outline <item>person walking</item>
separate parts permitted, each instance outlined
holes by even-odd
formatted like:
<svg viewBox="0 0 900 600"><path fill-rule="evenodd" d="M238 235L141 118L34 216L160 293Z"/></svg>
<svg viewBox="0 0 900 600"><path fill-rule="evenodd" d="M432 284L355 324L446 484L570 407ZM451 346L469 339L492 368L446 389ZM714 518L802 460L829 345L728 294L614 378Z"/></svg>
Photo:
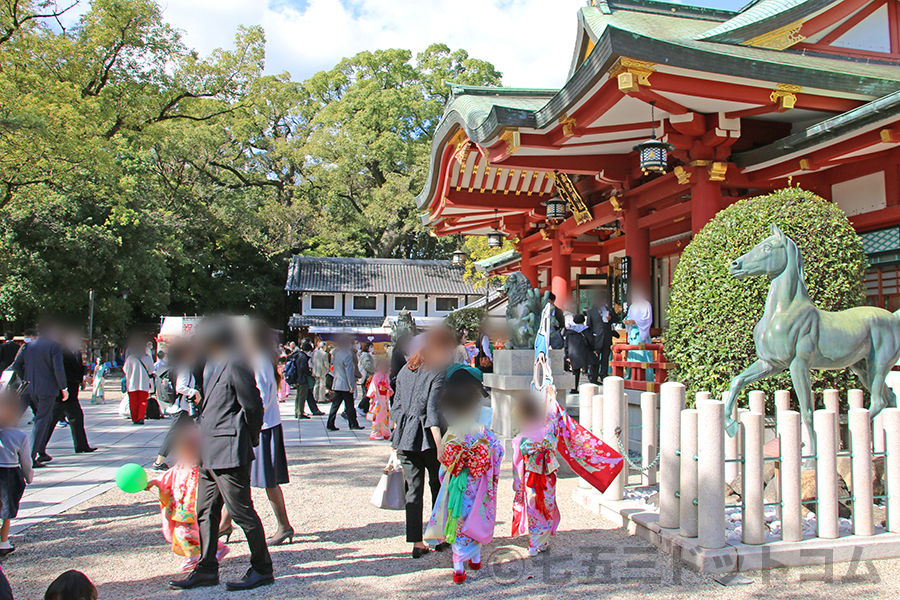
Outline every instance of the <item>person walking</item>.
<svg viewBox="0 0 900 600"><path fill-rule="evenodd" d="M38 330L37 337L22 347L11 366L21 380L30 382L24 393L34 413L34 421L30 439L30 445L36 468L44 467L52 458L45 451L56 422L53 418L54 407L57 397L61 395L62 401L67 400L69 395L63 362L62 347L57 340L58 333L55 325L49 322L43 322Z"/></svg>
<svg viewBox="0 0 900 600"><path fill-rule="evenodd" d="M392 435L392 447L397 453L402 465L407 485L405 514L407 542L413 543L412 558L419 558L430 552L423 540L423 518L425 477L427 472L433 507L440 489L439 470L443 454L441 442L444 426L439 406L439 402L444 384L446 370L450 363L457 342L448 328L437 328L426 333L426 340L421 350L412 356L404 367L398 372L392 408L392 418L397 424Z"/></svg>
<svg viewBox="0 0 900 600"><path fill-rule="evenodd" d="M376 371L372 344L367 342L362 345L358 361L359 371L361 375L360 380L362 393L360 394L362 398L358 405L359 410L358 412L363 418L369 411L370 405L370 401L367 394L369 383Z"/></svg>
<svg viewBox="0 0 900 600"><path fill-rule="evenodd" d="M264 418L264 408L253 370L240 347L233 323L225 317L205 319L198 328L205 356L202 392L204 397L200 417L200 430L204 440L201 453L201 465L197 499L197 519L200 532L201 558L187 579L170 581L170 588L181 589L214 586L219 584L217 550L222 509L226 506L231 517L243 530L250 550L250 567L241 580L225 583L228 590L244 590L274 583L273 568L262 523L254 508L250 487L252 466L255 456L253 448L259 444Z"/></svg>
<svg viewBox="0 0 900 600"><path fill-rule="evenodd" d="M63 368L66 378L68 394L64 399L60 393L55 402L52 418L52 423L60 422L64 418L68 424L71 434L75 453L91 453L97 449L89 445L84 425L84 416L78 397L85 373L81 350L81 340L75 335L69 335L62 347Z"/></svg>
<svg viewBox="0 0 900 600"><path fill-rule="evenodd" d="M132 423L143 425L146 416L148 400L153 384L151 374L154 370L153 361L140 337L133 337L129 346L129 350L124 366L124 371L126 383L126 389L129 400Z"/></svg>
<svg viewBox="0 0 900 600"><path fill-rule="evenodd" d="M594 349L598 359L592 367L589 377L591 383L597 384L609 374L609 362L613 340L613 327L619 318L613 307L609 303L605 295L598 294L592 307L588 309L586 323L593 337Z"/></svg>
<svg viewBox="0 0 900 600"><path fill-rule="evenodd" d="M315 379L314 390L314 398L317 403L324 403L327 399L327 391L326 378L331 368L330 356L325 348L325 343L320 341L312 355L312 371Z"/></svg>
<svg viewBox="0 0 900 600"><path fill-rule="evenodd" d="M7 331L4 336L4 343L0 345L0 373L1 373L10 367L13 363L20 348L19 344L14 341L15 334L11 331Z"/></svg>
<svg viewBox="0 0 900 600"><path fill-rule="evenodd" d="M333 380L332 389L334 393L326 427L330 431L339 431L334 422L342 403L351 430L359 430L364 429L358 423L356 410L353 403L357 379L353 348L351 338L345 335L337 339L337 347L333 355Z"/></svg>
<svg viewBox="0 0 900 600"><path fill-rule="evenodd" d="M200 404L201 396L192 371L197 358L192 340L182 338L174 340L169 346L169 361L157 371L157 395L171 393L173 402L167 404L166 413L171 417L171 424L160 448L153 470L158 471L166 471L170 466L165 462L172 450L175 442L182 429L193 424L192 414L195 407Z"/></svg>
<svg viewBox="0 0 900 600"><path fill-rule="evenodd" d="M312 415L318 416L325 414L318 407L313 396L313 387L315 383L311 366L311 360L312 346L309 340L303 340L300 349L293 358L298 379L297 388L295 399L295 419L310 419L309 415L305 414L304 408L304 404L308 405L309 410Z"/></svg>
<svg viewBox="0 0 900 600"><path fill-rule="evenodd" d="M591 333L585 323L585 315L574 315L573 324L566 329L565 342L565 355L575 379L575 387L569 393L578 393L580 377L583 370L594 369L597 357L594 351L594 341Z"/></svg>

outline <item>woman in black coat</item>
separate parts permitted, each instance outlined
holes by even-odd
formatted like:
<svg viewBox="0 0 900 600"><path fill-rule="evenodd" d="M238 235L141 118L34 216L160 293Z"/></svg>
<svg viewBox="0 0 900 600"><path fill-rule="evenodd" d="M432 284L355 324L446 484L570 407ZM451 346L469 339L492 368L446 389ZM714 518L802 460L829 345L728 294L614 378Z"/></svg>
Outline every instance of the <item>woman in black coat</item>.
<svg viewBox="0 0 900 600"><path fill-rule="evenodd" d="M589 369L597 361L597 357L593 350L593 336L585 324L585 318L583 314L574 315L574 322L566 329L565 352L572 371L575 376L575 388L571 393L577 393L580 379L581 371Z"/></svg>
<svg viewBox="0 0 900 600"><path fill-rule="evenodd" d="M428 549L423 540L423 518L425 477L427 472L433 505L440 488L438 473L443 452L441 442L444 426L439 406L439 400L444 386L446 369L449 365L455 345L455 339L451 332L442 328L437 328L428 332L425 343L420 351L413 355L397 375L392 404L391 417L397 423L392 435L392 445L402 464L407 484L406 503L406 531L407 541L413 543L412 557L418 558L428 553Z"/></svg>

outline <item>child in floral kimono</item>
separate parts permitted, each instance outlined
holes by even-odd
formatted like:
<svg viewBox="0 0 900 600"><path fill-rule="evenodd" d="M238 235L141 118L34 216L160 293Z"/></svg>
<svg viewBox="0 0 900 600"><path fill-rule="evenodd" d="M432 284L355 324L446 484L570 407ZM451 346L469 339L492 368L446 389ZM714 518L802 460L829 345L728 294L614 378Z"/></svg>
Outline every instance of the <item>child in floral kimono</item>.
<svg viewBox="0 0 900 600"><path fill-rule="evenodd" d="M481 546L492 542L496 518L496 500L503 449L493 432L479 421L481 410L481 399L487 395L481 383L482 373L470 365L454 364L448 370L441 398L442 413L449 426L442 440L443 458L440 474L441 486L424 538L437 544L450 543L453 553L453 583L463 583L466 579L466 566L473 570L481 569Z"/></svg>
<svg viewBox="0 0 900 600"><path fill-rule="evenodd" d="M197 494L199 478L200 436L196 426L185 426L178 435L174 445L177 461L175 465L149 482L146 489L156 487L159 491L163 532L166 541L172 543L172 551L177 555L186 557L181 567L185 571L193 570L199 560L201 553L199 530L196 513ZM217 557L220 561L228 552L227 547L219 540Z"/></svg>
<svg viewBox="0 0 900 600"><path fill-rule="evenodd" d="M95 366L92 383L92 387L91 404L101 404L105 403L105 393L104 388L105 378L108 368L99 357Z"/></svg>
<svg viewBox="0 0 900 600"><path fill-rule="evenodd" d="M366 396L370 399L369 411L365 418L372 422L370 436L370 440L385 440L390 439L391 433L389 422L389 409L390 401L393 391L390 385L389 372L390 363L385 359L379 359L376 365L376 373L372 376Z"/></svg>
<svg viewBox="0 0 900 600"><path fill-rule="evenodd" d="M560 513L556 503L556 482L559 465L556 455L558 441L555 425L547 420L544 406L535 397L525 394L518 399L515 412L521 433L512 441L513 457L513 485L515 493L513 511L512 536L529 535L529 555L533 557L549 548L550 537L555 534L560 522Z"/></svg>

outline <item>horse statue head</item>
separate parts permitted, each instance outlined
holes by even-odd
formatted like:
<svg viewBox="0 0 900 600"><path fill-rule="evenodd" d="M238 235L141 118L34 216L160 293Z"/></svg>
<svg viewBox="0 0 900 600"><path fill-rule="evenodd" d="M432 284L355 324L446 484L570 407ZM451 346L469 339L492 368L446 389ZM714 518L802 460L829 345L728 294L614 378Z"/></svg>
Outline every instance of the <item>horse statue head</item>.
<svg viewBox="0 0 900 600"><path fill-rule="evenodd" d="M770 236L763 240L748 252L731 262L729 266L729 274L736 279L741 279L746 277L767 275L770 279L780 275L791 262L796 265L801 277L803 273L802 259L795 243L783 233L777 225L773 224L770 227Z"/></svg>

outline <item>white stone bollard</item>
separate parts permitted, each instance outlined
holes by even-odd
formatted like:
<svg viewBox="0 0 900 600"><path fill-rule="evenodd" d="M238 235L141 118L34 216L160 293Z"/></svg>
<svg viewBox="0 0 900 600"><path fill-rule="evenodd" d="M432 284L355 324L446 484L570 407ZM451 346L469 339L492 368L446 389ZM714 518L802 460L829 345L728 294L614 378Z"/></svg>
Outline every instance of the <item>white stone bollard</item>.
<svg viewBox="0 0 900 600"><path fill-rule="evenodd" d="M885 443L884 412L883 409L872 421L872 435L873 451L876 453L884 453L886 448Z"/></svg>
<svg viewBox="0 0 900 600"><path fill-rule="evenodd" d="M698 494L698 463L696 457L698 450L698 409L686 409L681 412L681 456L680 507L679 535L688 538L694 538L698 536L698 506L694 504Z"/></svg>
<svg viewBox="0 0 900 600"><path fill-rule="evenodd" d="M735 437L725 436L725 483L730 484L738 478L740 465L737 461L740 454L740 427L738 433ZM739 421L737 403L735 403L732 413L732 419L737 422ZM726 407L729 397L729 392L722 392L722 400Z"/></svg>
<svg viewBox="0 0 900 600"><path fill-rule="evenodd" d="M887 408L882 411L886 441L886 455L884 476L889 494L886 502L887 506L887 520L888 530L892 533L900 533L900 493L889 493L900 486L900 408Z"/></svg>
<svg viewBox="0 0 900 600"><path fill-rule="evenodd" d="M790 410L791 395L789 390L777 390L774 396L775 400L776 412L776 419L779 412L787 410Z"/></svg>
<svg viewBox="0 0 900 600"><path fill-rule="evenodd" d="M695 407L696 403L705 400L712 400L712 394L706 391L696 392L695 399Z"/></svg>
<svg viewBox="0 0 900 600"><path fill-rule="evenodd" d="M657 416L658 394L644 391L641 395L641 417L642 425L641 436L642 468L647 469L642 474L642 485L655 485L657 480L657 467L647 468L650 463L656 458L658 451L657 432Z"/></svg>
<svg viewBox="0 0 900 600"><path fill-rule="evenodd" d="M816 513L819 538L828 539L835 539L839 536L838 523L838 493L836 457L837 449L837 413L826 410L817 410L814 414L814 427L817 440L816 480L817 496L817 509Z"/></svg>
<svg viewBox="0 0 900 600"><path fill-rule="evenodd" d="M583 427L589 431L593 431L592 422L592 407L594 398L599 392L599 386L589 383L584 383L579 386L579 422ZM580 488L587 489L592 487L587 481L582 478L578 484Z"/></svg>
<svg viewBox="0 0 900 600"><path fill-rule="evenodd" d="M842 446L840 432L840 393L838 390L829 388L823 391L823 403L825 410L833 412L837 415L837 424L835 430L835 444L836 452L840 450Z"/></svg>
<svg viewBox="0 0 900 600"><path fill-rule="evenodd" d="M871 446L871 435L869 411L864 408L851 408L849 412L849 424L851 435L852 469L853 490L852 517L854 534L861 536L874 536L873 495L873 470Z"/></svg>
<svg viewBox="0 0 900 600"><path fill-rule="evenodd" d="M754 545L764 544L765 540L764 491L764 457L763 453L765 416L758 413L747 412L741 414L741 420L744 440L743 455L744 459L742 495L743 503L742 515L743 543Z"/></svg>
<svg viewBox="0 0 900 600"><path fill-rule="evenodd" d="M702 548L713 549L725 547L725 531L724 430L724 404L719 401L709 400L698 403L698 433L703 442L699 448L698 473L698 543Z"/></svg>
<svg viewBox="0 0 900 600"><path fill-rule="evenodd" d="M765 415L766 413L766 402L765 393L759 390L749 391L749 405L750 411Z"/></svg>
<svg viewBox="0 0 900 600"><path fill-rule="evenodd" d="M781 467L782 530L782 541L801 541L803 537L802 528L801 482L801 417L799 411L783 411L778 415L777 430L780 441Z"/></svg>
<svg viewBox="0 0 900 600"><path fill-rule="evenodd" d="M604 429L603 440L616 451L620 451L617 437L624 450L623 454L627 456L628 446L628 420L625 402L624 385L624 379L616 376L605 377L603 382L604 398L603 421ZM626 462L622 470L609 486L604 494L605 498L612 500L622 500L624 496L624 489L628 479L629 468ZM618 428L620 430L619 434L615 433Z"/></svg>
<svg viewBox="0 0 900 600"><path fill-rule="evenodd" d="M865 399L863 390L859 389L852 389L848 391L848 405L850 410L864 408L865 403Z"/></svg>
<svg viewBox="0 0 900 600"><path fill-rule="evenodd" d="M680 482L680 457L678 453L680 449L680 416L685 404L686 390L683 384L676 382L666 382L661 385L660 414L659 515L659 527L669 529L679 529L680 511L680 502L678 497Z"/></svg>
<svg viewBox="0 0 900 600"><path fill-rule="evenodd" d="M603 412L604 398L602 394L598 394L593 397L592 401L591 410L592 414L591 419L591 430L594 435L600 439L603 439Z"/></svg>

